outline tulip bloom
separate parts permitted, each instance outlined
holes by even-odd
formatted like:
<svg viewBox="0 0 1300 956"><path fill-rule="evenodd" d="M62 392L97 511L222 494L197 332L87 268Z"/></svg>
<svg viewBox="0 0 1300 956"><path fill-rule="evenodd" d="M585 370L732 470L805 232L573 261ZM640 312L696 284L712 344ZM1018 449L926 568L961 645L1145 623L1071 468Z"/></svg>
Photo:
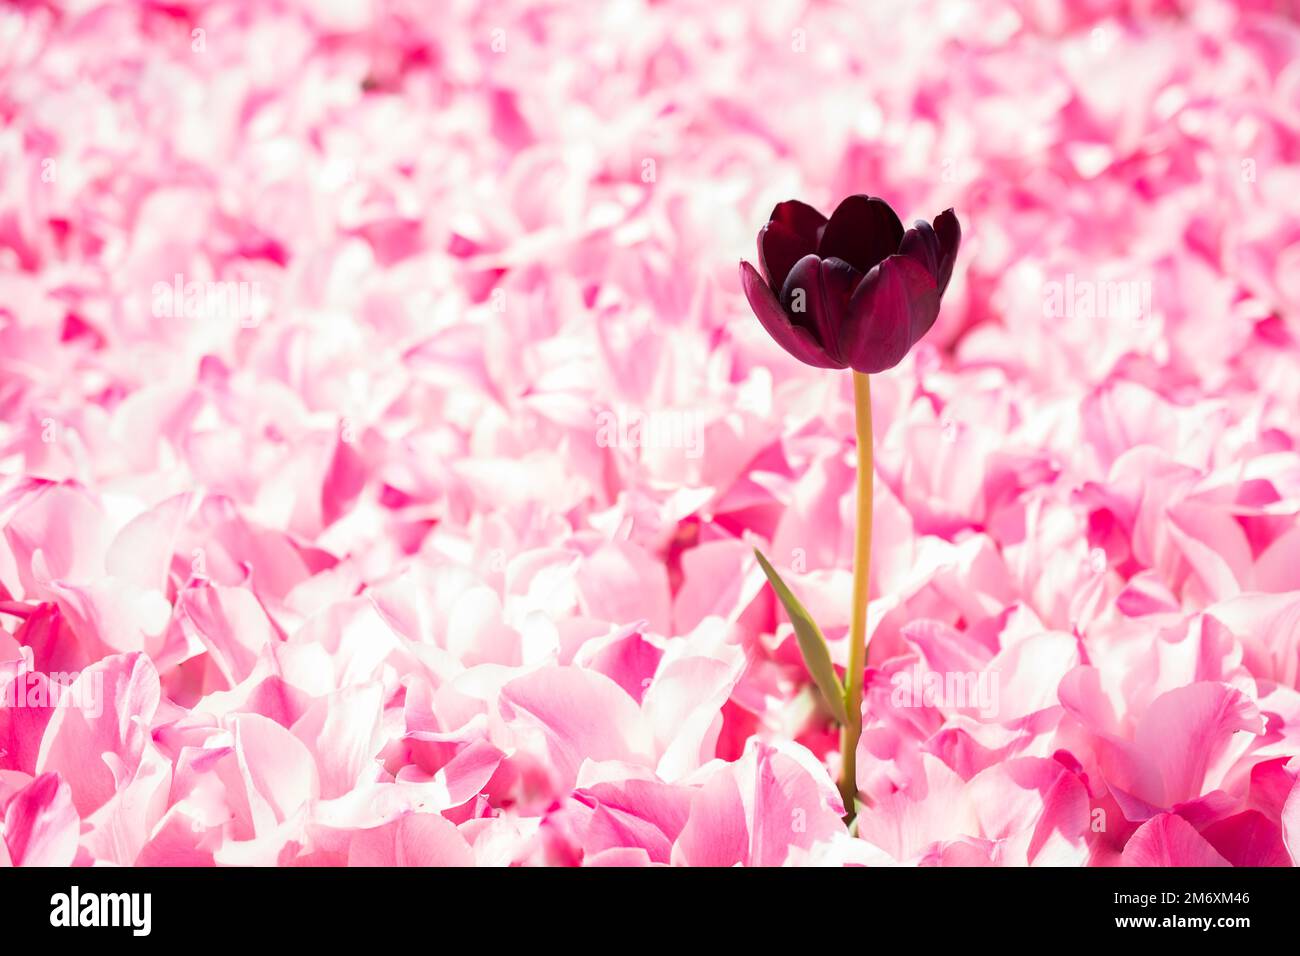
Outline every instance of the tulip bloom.
<svg viewBox="0 0 1300 956"><path fill-rule="evenodd" d="M856 751L861 731L862 682L866 665L866 622L872 513L872 438L869 375L894 367L936 322L941 297L950 279L961 238L960 226L952 208L941 213L931 224L920 219L906 232L890 205L878 198L855 194L843 200L828 220L808 204L792 200L778 204L757 238L761 275L747 262L741 262L741 282L750 305L769 334L794 357L816 367L853 370L858 458L857 503L849 661L843 685L835 673L820 628L762 555L758 560L790 617L810 673L836 719L842 723L840 791L850 820L857 800Z"/></svg>
<svg viewBox="0 0 1300 956"><path fill-rule="evenodd" d="M793 199L777 205L757 238L761 276L749 262L741 262L741 283L751 306L768 333L794 357L812 366L876 373L894 367L936 321L941 297L950 280L961 236L959 222L950 208L928 223L920 219L906 232L896 214L883 199L855 194L843 200L828 220L809 205Z"/></svg>

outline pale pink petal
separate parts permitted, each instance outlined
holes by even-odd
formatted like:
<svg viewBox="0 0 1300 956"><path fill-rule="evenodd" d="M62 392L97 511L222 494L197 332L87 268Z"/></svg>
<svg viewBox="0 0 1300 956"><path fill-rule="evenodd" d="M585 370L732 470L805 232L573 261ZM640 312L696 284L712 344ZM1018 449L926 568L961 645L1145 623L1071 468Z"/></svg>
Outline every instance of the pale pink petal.
<svg viewBox="0 0 1300 956"><path fill-rule="evenodd" d="M347 860L348 866L449 867L474 866L474 859L469 844L450 821L436 814L410 814L396 821L374 829L357 831L352 838Z"/></svg>
<svg viewBox="0 0 1300 956"><path fill-rule="evenodd" d="M149 739L149 724L160 702L159 678L148 657L138 654L107 658L85 670L67 690L67 706L58 707L45 730L36 764L39 773L57 772L67 781L79 814L86 817L101 806L132 778Z"/></svg>
<svg viewBox="0 0 1300 956"><path fill-rule="evenodd" d="M26 787L10 798L4 808L4 841L13 866L69 866L76 854L80 821L68 787L56 774L47 773L37 777Z"/></svg>
<svg viewBox="0 0 1300 956"><path fill-rule="evenodd" d="M729 769L721 769L711 775L691 799L689 816L673 848L673 862L690 866L726 867L744 862L750 841L745 807L736 778Z"/></svg>
<svg viewBox="0 0 1300 956"><path fill-rule="evenodd" d="M1124 849L1122 865L1144 867L1225 867L1231 865L1191 825L1178 815L1165 813L1155 817L1143 824L1129 840Z"/></svg>
<svg viewBox="0 0 1300 956"><path fill-rule="evenodd" d="M649 761L652 750L651 734L634 699L603 674L572 667L547 667L512 681L501 689L503 712L509 721L539 730L545 741L545 751L560 781L576 781L578 767L583 760L625 760L631 762ZM598 721L591 718L594 714L602 715Z"/></svg>

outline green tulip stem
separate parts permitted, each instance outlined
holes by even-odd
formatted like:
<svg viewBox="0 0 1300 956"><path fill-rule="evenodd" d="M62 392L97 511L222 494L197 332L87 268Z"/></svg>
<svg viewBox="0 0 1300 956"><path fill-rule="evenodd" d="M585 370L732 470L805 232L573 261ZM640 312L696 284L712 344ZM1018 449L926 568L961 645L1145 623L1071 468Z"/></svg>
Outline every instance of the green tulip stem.
<svg viewBox="0 0 1300 956"><path fill-rule="evenodd" d="M872 525L873 462L870 384L868 374L854 371L853 375L857 448L857 501L849 655L845 689L845 708L848 720L841 734L841 773L839 788L846 810L846 822L852 820L855 814L857 793L856 774L856 751L862 728L861 709L864 673L867 662L866 620L869 595L869 568Z"/></svg>

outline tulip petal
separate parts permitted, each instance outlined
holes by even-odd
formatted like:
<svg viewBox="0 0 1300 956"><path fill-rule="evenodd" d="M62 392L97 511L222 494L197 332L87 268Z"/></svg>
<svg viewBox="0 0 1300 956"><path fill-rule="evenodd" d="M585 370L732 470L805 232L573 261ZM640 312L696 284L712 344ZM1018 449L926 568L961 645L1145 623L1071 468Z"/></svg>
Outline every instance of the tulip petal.
<svg viewBox="0 0 1300 956"><path fill-rule="evenodd" d="M847 317L850 299L862 274L841 259L820 260L816 255L808 255L799 260L791 270L781 290L779 300L785 313L795 325L806 328L834 362L841 362L838 350L838 330Z"/></svg>
<svg viewBox="0 0 1300 956"><path fill-rule="evenodd" d="M961 228L953 210L949 208L941 213L934 219L933 227L939 242L938 270L935 275L940 297L944 293L950 280L961 240Z"/></svg>
<svg viewBox="0 0 1300 956"><path fill-rule="evenodd" d="M1206 841L1193 826L1181 817L1171 813L1163 813L1147 821L1131 836L1124 848L1121 862L1122 866L1153 867L1224 867L1232 865Z"/></svg>
<svg viewBox="0 0 1300 956"><path fill-rule="evenodd" d="M823 259L834 257L844 260L865 274L889 256L898 252L905 231L895 212L884 200L864 195L853 195L844 199L835 210L823 231L817 252Z"/></svg>
<svg viewBox="0 0 1300 956"><path fill-rule="evenodd" d="M809 205L798 200L788 200L775 206L769 218L770 222L780 224L796 236L810 244L809 252L815 251L828 220L817 210Z"/></svg>
<svg viewBox="0 0 1300 956"><path fill-rule="evenodd" d="M779 345L795 358L806 364L821 368L844 368L843 364L834 361L806 329L793 324L782 308L775 294L750 263L742 261L740 265L741 283L751 307L765 329Z"/></svg>
<svg viewBox="0 0 1300 956"><path fill-rule="evenodd" d="M933 324L938 315L939 297L934 277L913 257L895 254L887 258L863 278L851 300L848 319L840 329L839 354L854 370L865 373L876 373L892 367L902 360L908 350Z"/></svg>
<svg viewBox="0 0 1300 956"><path fill-rule="evenodd" d="M763 227L758 239L759 266L770 286L775 289L781 288L794 265L805 256L814 253L816 249L816 239L811 240L799 235L780 222L770 222Z"/></svg>
<svg viewBox="0 0 1300 956"><path fill-rule="evenodd" d="M469 844L454 824L439 814L419 813L406 816L376 828L357 830L352 835L347 861L349 866L374 867L463 867L473 866L473 857Z"/></svg>
<svg viewBox="0 0 1300 956"><path fill-rule="evenodd" d="M899 253L914 258L924 266L937 281L939 262L941 251L939 240L931 224L923 220L916 220L913 227L907 230L900 244Z"/></svg>
<svg viewBox="0 0 1300 956"><path fill-rule="evenodd" d="M11 798L0 815L3 831L0 848L5 848L14 866L71 866L76 853L80 820L73 805L70 788L56 773L46 773L35 778Z"/></svg>

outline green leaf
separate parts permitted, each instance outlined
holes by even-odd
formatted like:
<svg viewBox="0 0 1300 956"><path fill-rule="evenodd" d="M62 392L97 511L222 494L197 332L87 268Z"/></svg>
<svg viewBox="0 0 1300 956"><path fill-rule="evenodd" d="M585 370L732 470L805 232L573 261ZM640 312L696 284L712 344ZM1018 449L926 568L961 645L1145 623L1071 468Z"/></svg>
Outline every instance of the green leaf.
<svg viewBox="0 0 1300 956"><path fill-rule="evenodd" d="M830 707L833 715L840 724L847 724L847 713L844 700L844 690L836 674L824 636L807 611L760 552L755 548L755 556L790 618L808 671Z"/></svg>

